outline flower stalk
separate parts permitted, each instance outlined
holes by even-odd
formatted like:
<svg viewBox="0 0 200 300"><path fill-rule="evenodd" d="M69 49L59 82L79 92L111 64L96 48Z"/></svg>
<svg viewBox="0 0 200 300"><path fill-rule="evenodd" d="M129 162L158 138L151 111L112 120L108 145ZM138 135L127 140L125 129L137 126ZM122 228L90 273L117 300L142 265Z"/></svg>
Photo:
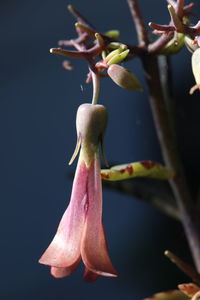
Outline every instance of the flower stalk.
<svg viewBox="0 0 200 300"><path fill-rule="evenodd" d="M92 104L94 105L98 103L98 100L100 88L100 77L96 72L91 69L90 70L92 77L93 89Z"/></svg>

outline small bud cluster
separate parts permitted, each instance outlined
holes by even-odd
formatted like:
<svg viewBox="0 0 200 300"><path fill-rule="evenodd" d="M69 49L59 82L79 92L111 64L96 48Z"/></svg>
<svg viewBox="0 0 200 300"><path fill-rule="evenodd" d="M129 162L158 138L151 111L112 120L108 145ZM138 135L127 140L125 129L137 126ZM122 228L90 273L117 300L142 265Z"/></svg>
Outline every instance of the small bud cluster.
<svg viewBox="0 0 200 300"><path fill-rule="evenodd" d="M68 8L77 20L75 26L78 36L77 38L69 40L62 40L58 42L59 46L66 47L71 46L76 49L72 51L65 48L51 48L49 52L72 58L84 58L89 64L89 68L90 70L86 82L88 83L93 79L95 74L101 77L109 76L117 85L123 88L135 91L142 91L141 84L135 75L121 66L117 65L126 60L127 60L130 53L128 46L120 42L119 37L120 34L118 30L110 30L103 34L96 32L93 27L75 8L70 5ZM62 64L66 70L73 70L71 64L67 61ZM119 75L115 73L119 71Z"/></svg>

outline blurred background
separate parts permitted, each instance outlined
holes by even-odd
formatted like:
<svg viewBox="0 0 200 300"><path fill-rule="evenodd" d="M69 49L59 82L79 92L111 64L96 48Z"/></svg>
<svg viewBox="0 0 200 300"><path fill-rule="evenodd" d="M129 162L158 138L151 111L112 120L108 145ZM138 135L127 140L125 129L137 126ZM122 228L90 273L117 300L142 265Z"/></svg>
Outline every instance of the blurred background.
<svg viewBox="0 0 200 300"><path fill-rule="evenodd" d="M65 279L57 280L50 276L48 267L38 264L38 259L46 248L54 235L60 219L69 202L73 175L76 163L68 167L68 162L73 152L76 141L75 119L78 106L82 103L91 101L92 89L85 82L87 70L86 62L79 60L71 60L75 70L69 72L63 69L62 64L63 58L49 53L50 47L57 47L57 40L73 38L76 34L74 27L75 19L68 13L66 0L55 1L23 0L0 0L0 34L1 40L0 63L0 210L1 261L0 296L3 300L19 299L23 300L79 299L130 299L139 300L159 291L176 288L177 283L189 280L164 257L163 253L166 248L187 259L187 247L181 226L175 221L163 215L157 210L137 199L118 192L114 189L104 187L104 209L103 216L108 243L110 256L120 275L118 279L100 278L94 283L89 284L82 281L83 266L79 268L74 274ZM146 160L162 161L148 100L140 62L136 59L125 65L135 72L144 85L144 93L133 93L121 89L108 79L103 80L100 96L100 103L106 105L109 111L109 122L105 140L105 150L110 164ZM194 82L190 65L191 54L184 49L172 58L173 72L173 82L175 91L178 138L178 144L193 191L197 191L199 174L199 93L189 97L188 92ZM111 1L72 0L71 4L77 8L101 32L119 28L123 42L136 43L135 29L125 0ZM165 1L157 1L139 0L146 22L152 21L163 24L169 20ZM200 10L198 3L196 11Z"/></svg>

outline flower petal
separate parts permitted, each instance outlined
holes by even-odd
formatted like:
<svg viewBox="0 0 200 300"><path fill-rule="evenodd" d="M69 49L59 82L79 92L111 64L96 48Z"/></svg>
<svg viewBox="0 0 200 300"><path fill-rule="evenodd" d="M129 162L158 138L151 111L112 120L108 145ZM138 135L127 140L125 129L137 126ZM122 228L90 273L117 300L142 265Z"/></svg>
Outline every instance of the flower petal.
<svg viewBox="0 0 200 300"><path fill-rule="evenodd" d="M79 160L77 167L73 185L70 203L62 218L60 223L56 234L53 240L45 252L42 256L39 261L40 263L54 267L70 267L79 260L80 254L80 246L86 213L85 212L85 205L87 201L86 187L88 179L88 170L84 162Z"/></svg>
<svg viewBox="0 0 200 300"><path fill-rule="evenodd" d="M82 259L87 269L99 275L105 276L116 277L117 273L112 264L108 255L106 241L102 224L102 189L100 171L100 164L98 155L96 153L94 163L91 165L88 176L88 204L87 213L81 245L81 253Z"/></svg>
<svg viewBox="0 0 200 300"><path fill-rule="evenodd" d="M79 260L77 260L74 264L69 267L63 268L51 267L51 275L55 277L56 278L62 278L66 277L70 275L75 271L79 264L81 259L81 258L80 256Z"/></svg>
<svg viewBox="0 0 200 300"><path fill-rule="evenodd" d="M96 280L98 277L99 276L95 273L86 268L85 269L84 276L84 280L87 282L92 282L96 281Z"/></svg>

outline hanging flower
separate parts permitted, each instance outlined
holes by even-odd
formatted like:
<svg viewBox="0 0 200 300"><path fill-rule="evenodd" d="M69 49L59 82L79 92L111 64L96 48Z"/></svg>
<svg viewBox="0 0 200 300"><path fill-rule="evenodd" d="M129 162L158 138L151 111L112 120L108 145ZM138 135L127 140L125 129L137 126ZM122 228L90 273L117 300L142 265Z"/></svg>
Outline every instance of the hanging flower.
<svg viewBox="0 0 200 300"><path fill-rule="evenodd" d="M85 270L84 277L86 281L95 281L98 275L112 277L116 277L117 274L112 264L108 254L105 236L102 221L102 188L100 170L100 163L98 151L98 146L102 141L107 121L107 111L105 107L101 105L84 104L79 107L77 114L77 135L78 139L76 148L70 164L78 153L80 146L81 148L80 155L73 184L71 199L69 205L64 214L61 220L56 234L51 243L38 262L51 266L51 273L54 277L59 278L65 277L71 274L77 267L82 259L85 266Z"/></svg>

